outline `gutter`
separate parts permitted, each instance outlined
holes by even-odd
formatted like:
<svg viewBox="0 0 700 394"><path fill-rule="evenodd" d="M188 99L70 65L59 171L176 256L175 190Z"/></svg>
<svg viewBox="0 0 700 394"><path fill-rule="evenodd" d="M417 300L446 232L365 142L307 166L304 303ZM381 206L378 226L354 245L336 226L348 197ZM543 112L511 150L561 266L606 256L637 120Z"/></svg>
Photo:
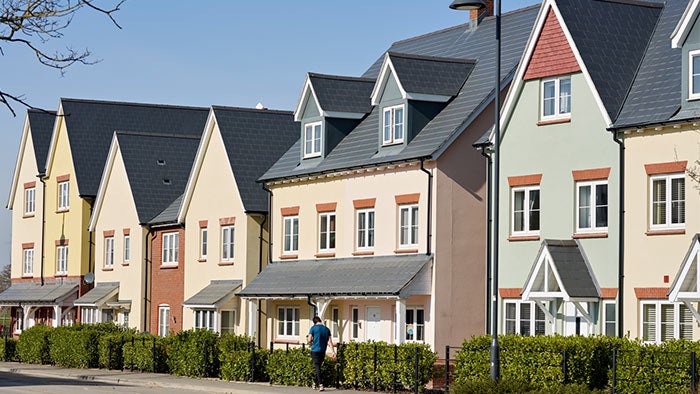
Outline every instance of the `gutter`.
<svg viewBox="0 0 700 394"><path fill-rule="evenodd" d="M611 130L614 142L618 143L619 149L619 218L618 261L618 337L624 337L623 317L624 305L624 260L625 256L624 249L625 225L625 173L625 150L624 141L620 140L615 130Z"/></svg>
<svg viewBox="0 0 700 394"><path fill-rule="evenodd" d="M492 212L491 181L490 183L492 168L492 156L487 151L490 145L487 144L479 146L482 155L487 159L487 225L486 240L487 244L486 253L486 274L487 278L486 283L486 295L485 299L488 300L491 295L492 278L491 267L491 233L493 217L492 216ZM489 324L491 312L491 303L486 301L486 335L492 335L490 324Z"/></svg>
<svg viewBox="0 0 700 394"><path fill-rule="evenodd" d="M152 243L156 237L156 235L150 226L148 226L148 231L145 238L144 269L144 291L143 306L144 310L142 316L143 314L143 332L149 332L149 328L147 324L149 312L148 305L150 301L148 284L149 270L149 265L152 260L152 246L149 252L149 247ZM148 236L152 234L150 241Z"/></svg>
<svg viewBox="0 0 700 394"><path fill-rule="evenodd" d="M268 225L268 256L267 261L269 265L271 263L272 249L272 229L273 231L272 223L271 219ZM262 189L268 193L268 211L271 218L272 212L273 202L272 197L273 199L273 193L269 188L266 183L262 183ZM262 271L262 265L259 270Z"/></svg>
<svg viewBox="0 0 700 394"><path fill-rule="evenodd" d="M428 190L427 197L427 210L428 208L427 217L427 238L426 255L431 255L432 228L432 185L433 175L431 171L426 170L424 166L424 162L425 158L420 158L420 169L428 175L428 182L427 186Z"/></svg>

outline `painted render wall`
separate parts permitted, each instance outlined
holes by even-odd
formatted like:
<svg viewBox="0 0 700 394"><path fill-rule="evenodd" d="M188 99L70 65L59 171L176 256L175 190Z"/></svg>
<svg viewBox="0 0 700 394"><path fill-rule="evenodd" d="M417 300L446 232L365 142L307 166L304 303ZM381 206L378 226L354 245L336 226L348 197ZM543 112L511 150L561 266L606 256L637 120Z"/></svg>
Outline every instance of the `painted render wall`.
<svg viewBox="0 0 700 394"><path fill-rule="evenodd" d="M685 234L647 235L650 221L650 179L645 170L644 164L664 163L687 160L689 169L700 170L700 131L697 126L685 125L680 128L666 127L662 130L651 130L638 133L634 131L624 137L626 151L625 164L626 168L625 183L625 287L624 330L634 337L641 336L641 305L634 292L634 287L657 287L668 288L677 274L694 235L700 231L700 184L686 173L685 182ZM693 324L693 339L700 339L700 329L697 324ZM666 274L669 278L669 283L664 280Z"/></svg>
<svg viewBox="0 0 700 394"><path fill-rule="evenodd" d="M32 137L30 130L27 126L24 131L26 137L24 144L20 146L19 159L18 179L14 196L14 203L12 207L11 273L11 278L39 278L41 270L41 256L42 244L41 231L43 216L42 210L43 204L43 186L37 177L38 173ZM25 183L35 183L35 214L25 216L24 212L25 204ZM23 270L24 260L22 244L33 243L34 253L33 273L29 275L24 275ZM30 125L27 119L25 126Z"/></svg>
<svg viewBox="0 0 700 394"><path fill-rule="evenodd" d="M146 230L140 225L124 163L119 150L115 156L113 165L108 176L101 209L97 218L93 235L95 256L95 283L104 282L120 282L118 300L131 300L129 327L142 331L147 329L143 324L143 302L145 289L144 276L144 246ZM112 231L114 238L114 263L112 269L105 268L105 231ZM124 261L124 229L128 229L130 238L130 258L128 262Z"/></svg>
<svg viewBox="0 0 700 394"><path fill-rule="evenodd" d="M259 220L263 219L246 215L231 168L218 125L214 123L212 132L186 214L185 225L186 230L185 265L185 287L184 300L190 298L209 284L211 280L242 280L244 286L257 275L259 264L259 237L260 233ZM220 219L235 217L234 232L234 259L233 263L221 261L221 230ZM236 333L242 334L247 332L247 304L235 296L234 301L236 312ZM208 235L208 253L206 259L200 259L200 221L207 221ZM188 329L194 327L194 312L188 308L184 308L183 329ZM264 244L264 261L266 261L266 244Z"/></svg>
<svg viewBox="0 0 700 394"><path fill-rule="evenodd" d="M608 183L608 235L604 238L580 239L581 243L600 286L604 288L617 287L618 273L618 228L617 223L619 194L618 147L608 132L600 110L582 73L576 73L571 76L571 122L539 126L541 79L525 81L509 122L502 128L499 235L500 251L500 278L499 288L522 288L535 260L543 239L571 239L576 229L576 186L571 171L611 167ZM522 176L532 174L542 174L540 189L540 240L520 241L510 241L512 196L508 181L508 176ZM503 330L503 309L501 305L499 316L499 331Z"/></svg>
<svg viewBox="0 0 700 394"><path fill-rule="evenodd" d="M62 232L69 242L68 261L68 277L82 277L89 269L88 264L94 256L94 249L91 255L89 248L89 235L88 228L91 211L91 206L88 201L79 197L79 186L76 179L71 151L65 123L63 117L58 116L58 125L53 132L58 132L57 142L53 157L50 161L51 165L47 170L46 179L46 214L45 237L46 246L45 251L45 275L50 278L56 275L56 251L55 242L60 240ZM57 212L58 176L68 175L70 179L69 192L69 210L62 212Z"/></svg>

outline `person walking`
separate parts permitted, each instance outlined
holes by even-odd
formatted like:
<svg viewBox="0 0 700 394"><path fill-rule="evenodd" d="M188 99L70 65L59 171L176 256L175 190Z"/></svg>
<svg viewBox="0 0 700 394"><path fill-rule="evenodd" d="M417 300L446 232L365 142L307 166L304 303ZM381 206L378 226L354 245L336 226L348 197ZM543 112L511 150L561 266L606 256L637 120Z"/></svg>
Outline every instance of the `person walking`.
<svg viewBox="0 0 700 394"><path fill-rule="evenodd" d="M333 351L333 357L335 360L336 353L329 328L325 326L319 316L314 316L313 321L314 325L310 329L307 338L311 345L311 356L315 370L314 383L314 389L318 389L320 391L324 391L322 380L321 369L325 356L328 344Z"/></svg>

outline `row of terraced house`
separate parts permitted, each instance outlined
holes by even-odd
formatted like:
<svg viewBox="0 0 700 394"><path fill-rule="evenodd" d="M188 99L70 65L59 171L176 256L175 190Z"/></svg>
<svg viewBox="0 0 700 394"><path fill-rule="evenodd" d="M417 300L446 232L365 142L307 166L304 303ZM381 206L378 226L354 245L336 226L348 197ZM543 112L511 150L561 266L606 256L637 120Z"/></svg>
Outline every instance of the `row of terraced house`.
<svg viewBox="0 0 700 394"><path fill-rule="evenodd" d="M498 255L498 332L526 335L628 335L653 343L673 338L700 339L700 260L700 0L544 0L541 4L502 15L501 90L494 92L495 51L493 5L463 25L396 42L360 77L307 73L294 112L214 106L202 108L61 98L56 112L28 110L8 202L13 214L11 287L0 295L0 305L11 307L13 334L39 323L53 326L110 321L161 335L193 328L248 335L263 343L302 343L315 313L327 322L336 341L424 342L437 349L489 331L490 256ZM501 94L500 180L492 179L494 93ZM490 213L498 212L498 249L487 254ZM495 187L501 196L497 205L488 208Z"/></svg>

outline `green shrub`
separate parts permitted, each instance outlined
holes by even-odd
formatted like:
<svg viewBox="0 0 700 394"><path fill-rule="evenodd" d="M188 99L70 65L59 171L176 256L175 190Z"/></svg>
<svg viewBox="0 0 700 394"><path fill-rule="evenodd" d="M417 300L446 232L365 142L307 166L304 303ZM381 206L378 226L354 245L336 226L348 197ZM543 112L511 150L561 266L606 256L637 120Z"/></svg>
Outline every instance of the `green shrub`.
<svg viewBox="0 0 700 394"><path fill-rule="evenodd" d="M127 369L151 372L168 372L166 345L166 339L156 336L148 334L131 335L131 338L125 342L122 348L123 358L123 368Z"/></svg>
<svg viewBox="0 0 700 394"><path fill-rule="evenodd" d="M253 354L251 351L251 337L223 334L219 340L219 348L220 370L221 379L232 381L250 381L251 365L251 358ZM269 352L267 349L255 349L255 381L269 381L266 369Z"/></svg>
<svg viewBox="0 0 700 394"><path fill-rule="evenodd" d="M393 382L396 381L400 388L412 389L415 379L415 364L417 351L419 363L419 386L421 390L432 377L432 369L437 357L430 349L428 345L409 343L398 345L389 345L383 342L367 342L365 343L351 343L345 346L340 359L344 385L358 389L372 389L376 386L377 390L388 390L393 389Z"/></svg>
<svg viewBox="0 0 700 394"><path fill-rule="evenodd" d="M311 386L313 382L313 378L315 373L309 349L293 348L288 350L281 349L275 350L269 354L267 366L267 373L271 383L293 386ZM334 386L334 374L335 362L327 356L322 366L322 381L325 386Z"/></svg>
<svg viewBox="0 0 700 394"><path fill-rule="evenodd" d="M52 361L50 356L48 336L52 329L44 325L36 325L23 331L17 344L17 355L22 362L36 364L48 364Z"/></svg>
<svg viewBox="0 0 700 394"><path fill-rule="evenodd" d="M133 331L129 332L104 334L99 337L98 344L98 350L99 364L100 368L115 369L124 369L124 364L123 347L126 342L130 342L132 337L137 334Z"/></svg>
<svg viewBox="0 0 700 394"><path fill-rule="evenodd" d="M176 375L194 377L216 377L219 373L219 359L218 334L205 329L190 330L183 331L174 336L169 338L168 359L168 364L170 372Z"/></svg>
<svg viewBox="0 0 700 394"><path fill-rule="evenodd" d="M586 385L574 384L560 385L547 389L535 389L532 383L527 382L508 380L502 380L497 383L490 380L476 381L460 384L453 388L452 392L456 394L496 394L517 393L540 394L604 394L603 390L591 390Z"/></svg>
<svg viewBox="0 0 700 394"><path fill-rule="evenodd" d="M5 337L0 340L0 361L16 361L16 349L17 341L13 338Z"/></svg>
<svg viewBox="0 0 700 394"><path fill-rule="evenodd" d="M98 366L98 361L97 342L99 335L98 331L67 326L61 326L53 329L48 336L50 356L54 363L60 366L71 368L89 368Z"/></svg>

